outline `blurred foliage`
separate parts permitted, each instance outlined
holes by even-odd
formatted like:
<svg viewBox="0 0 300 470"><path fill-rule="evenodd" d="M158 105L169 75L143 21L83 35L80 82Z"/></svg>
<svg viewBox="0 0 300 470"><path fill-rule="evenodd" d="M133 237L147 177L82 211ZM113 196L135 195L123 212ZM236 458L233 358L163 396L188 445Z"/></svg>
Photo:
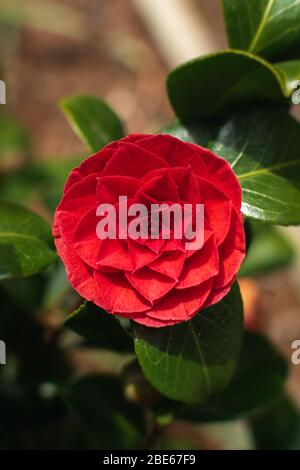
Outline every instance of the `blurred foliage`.
<svg viewBox="0 0 300 470"><path fill-rule="evenodd" d="M74 39L86 39L88 36L88 28L83 14L74 8L59 4L49 0L1 0L0 9L0 24L6 34L8 27L18 27L23 26L43 29L49 32L62 35Z"/></svg>
<svg viewBox="0 0 300 470"><path fill-rule="evenodd" d="M299 411L286 394L282 394L275 400L270 403L269 406L259 413L252 417L250 421L258 449L263 450L274 450L278 449L285 450L299 450L300 444L300 415Z"/></svg>
<svg viewBox="0 0 300 470"><path fill-rule="evenodd" d="M239 275L241 277L250 277L264 275L281 268L288 267L296 259L296 253L292 244L286 236L277 228L267 224L262 224L255 222L249 222L252 234L252 238L247 257L241 268Z"/></svg>

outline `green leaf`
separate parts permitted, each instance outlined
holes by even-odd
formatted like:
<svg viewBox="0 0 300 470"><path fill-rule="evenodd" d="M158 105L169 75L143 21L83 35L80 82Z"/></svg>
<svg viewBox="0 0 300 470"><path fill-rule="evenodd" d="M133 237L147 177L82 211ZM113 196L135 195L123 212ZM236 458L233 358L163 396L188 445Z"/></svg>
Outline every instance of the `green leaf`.
<svg viewBox="0 0 300 470"><path fill-rule="evenodd" d="M268 107L246 112L234 114L225 123L218 120L200 120L196 125L176 123L160 131L176 136L182 140L196 143L211 148L214 152L227 160L240 180L243 191L243 211L245 215L259 221L282 225L296 225L300 223L300 156L299 152L300 144L300 125L284 111Z"/></svg>
<svg viewBox="0 0 300 470"><path fill-rule="evenodd" d="M195 143L201 146L208 147L210 143L214 141L220 128L222 121L209 119L204 119L202 120L198 120L197 124L183 124L177 121L170 125L164 128L159 131L160 134L168 134L173 136L185 142L190 142Z"/></svg>
<svg viewBox="0 0 300 470"><path fill-rule="evenodd" d="M231 420L249 416L262 410L280 396L287 376L287 365L285 361L263 337L259 335L247 332L244 338L244 342L238 366L232 381L223 394L212 399L204 405L199 407L194 406L183 408L179 414L180 417L194 421L214 421Z"/></svg>
<svg viewBox="0 0 300 470"><path fill-rule="evenodd" d="M274 65L278 71L282 74L284 81L287 95L291 95L296 89L299 85L300 75L300 60L295 60L293 61L292 61L277 63Z"/></svg>
<svg viewBox="0 0 300 470"><path fill-rule="evenodd" d="M125 332L120 323L114 316L106 312L94 304L89 302L85 302L72 314L65 320L65 326L95 344L96 346L122 352L132 352L133 348L133 342L129 335Z"/></svg>
<svg viewBox="0 0 300 470"><path fill-rule="evenodd" d="M8 202L0 201L0 280L33 275L43 270L56 259L56 253L49 247L50 233L50 229L48 225L42 218L23 207Z"/></svg>
<svg viewBox="0 0 300 470"><path fill-rule="evenodd" d="M120 450L137 449L144 435L144 421L141 409L134 405L125 401L122 389L117 378L100 376L91 376L81 380L62 389L62 395L75 421L82 429L87 439L87 447L91 449L116 450Z"/></svg>
<svg viewBox="0 0 300 470"><path fill-rule="evenodd" d="M284 104L288 102L286 94L287 92L282 74L273 66L259 57L240 51L228 50L191 61L177 68L170 73L167 83L169 98L177 116L183 122L195 122L204 117L224 117L230 112L238 110L244 110L255 103L272 102L279 104Z"/></svg>
<svg viewBox="0 0 300 470"><path fill-rule="evenodd" d="M246 259L243 264L239 273L240 277L256 276L266 274L273 271L290 265L294 261L296 254L292 244L290 242L278 229L267 224L255 223L251 222L253 237L252 242Z"/></svg>
<svg viewBox="0 0 300 470"><path fill-rule="evenodd" d="M110 142L122 138L124 134L120 120L111 108L101 99L87 95L78 95L63 99L60 103L60 107L68 119L74 131L83 141L91 151L96 152Z"/></svg>
<svg viewBox="0 0 300 470"><path fill-rule="evenodd" d="M154 328L148 328L138 325L134 325L135 343L135 351L140 364L147 379L158 391L169 398L189 403L204 402L212 395L221 391L228 385L234 371L241 345L243 328L242 311L242 303L238 287L236 284L226 298L216 305L202 311L191 320L172 327Z"/></svg>
<svg viewBox="0 0 300 470"><path fill-rule="evenodd" d="M243 190L243 203L242 207L243 213L247 216L260 221L281 225L295 225L300 223L300 125L284 111L264 108L260 110L235 115L224 125L211 148L214 152L227 160L238 177Z"/></svg>
<svg viewBox="0 0 300 470"><path fill-rule="evenodd" d="M300 413L287 395L283 393L280 397L269 405L264 411L253 416L250 422L252 430L254 434L256 445L259 450L300 450Z"/></svg>
<svg viewBox="0 0 300 470"><path fill-rule="evenodd" d="M299 57L300 31L300 4L298 0L223 0L223 7L227 32L229 40L230 47L240 49L258 54L266 58L274 60L292 56Z"/></svg>

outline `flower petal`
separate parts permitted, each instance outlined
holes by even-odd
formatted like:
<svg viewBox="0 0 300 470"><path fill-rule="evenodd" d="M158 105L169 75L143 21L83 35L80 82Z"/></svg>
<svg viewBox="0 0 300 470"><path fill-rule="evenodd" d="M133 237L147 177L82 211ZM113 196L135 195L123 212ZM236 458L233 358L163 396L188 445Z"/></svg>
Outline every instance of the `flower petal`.
<svg viewBox="0 0 300 470"><path fill-rule="evenodd" d="M148 300L151 304L161 298L165 295L175 286L176 282L168 277L153 271L146 267L145 267L133 273L127 272L126 276L131 285L144 297Z"/></svg>
<svg viewBox="0 0 300 470"><path fill-rule="evenodd" d="M127 241L123 240L115 239L105 239L100 241L100 247L98 253L96 267L98 269L103 270L103 268L113 268L119 270L124 270L133 271L133 262L128 250Z"/></svg>
<svg viewBox="0 0 300 470"><path fill-rule="evenodd" d="M76 168L72 171L68 178L64 188L64 194L70 189L70 187L79 182L84 178L93 174L97 177L97 175L100 175L109 159L112 157L118 148L118 143L114 142L104 148L93 155L86 159Z"/></svg>
<svg viewBox="0 0 300 470"><path fill-rule="evenodd" d="M62 238L58 238L55 240L55 244L57 251L65 266L68 279L72 287L84 298L89 301L92 301L96 303L99 299L97 297L97 287L95 281L93 277L93 270L84 263L81 259L65 242Z"/></svg>
<svg viewBox="0 0 300 470"><path fill-rule="evenodd" d="M219 289L225 287L230 283L232 284L245 257L245 233L243 224L241 218L234 209L232 215L230 228L227 237L223 243L219 248L220 266L220 271L214 282L214 289Z"/></svg>
<svg viewBox="0 0 300 470"><path fill-rule="evenodd" d="M132 313L139 313L148 310L151 305L150 302L146 301L131 285L123 273L105 273L98 271L94 271L94 277L97 287L97 297L99 300L97 304L109 312L118 314L125 313L127 314Z"/></svg>
<svg viewBox="0 0 300 470"><path fill-rule="evenodd" d="M128 198L132 198L135 196L141 185L140 180L129 176L113 175L109 176L99 177L97 186L96 195L97 199L100 203L104 203L117 204L119 201L119 196L125 196Z"/></svg>
<svg viewBox="0 0 300 470"><path fill-rule="evenodd" d="M204 208L205 216L208 221L210 228L214 230L216 238L217 243L220 244L223 242L227 235L230 227L232 204L226 195L215 186L203 179L198 177L199 186L200 186L203 199Z"/></svg>
<svg viewBox="0 0 300 470"><path fill-rule="evenodd" d="M138 141L137 144L140 148L150 151L166 160L171 167L186 167L190 166L196 173L202 175L205 170L202 159L199 157L198 153L191 144L182 141L168 134L164 134L162 135L154 135Z"/></svg>
<svg viewBox="0 0 300 470"><path fill-rule="evenodd" d="M101 242L97 236L96 232L96 228L98 220L99 220L96 216L96 205L88 211L83 215L75 227L73 234L71 231L65 238L69 245L78 255L84 261L92 268L97 268L97 256L100 246ZM66 215L64 212L64 218Z"/></svg>
<svg viewBox="0 0 300 470"><path fill-rule="evenodd" d="M240 184L229 164L226 160L220 157L209 150L194 144L190 144L195 150L202 160L205 170L200 176L210 182L227 195L227 196L232 202L236 210L240 211L242 198L242 193Z"/></svg>
<svg viewBox="0 0 300 470"><path fill-rule="evenodd" d="M186 257L186 253L182 251L171 251L162 253L159 257L148 265L150 269L167 276L173 280L178 281L181 272L183 268L185 259Z"/></svg>
<svg viewBox="0 0 300 470"><path fill-rule="evenodd" d="M183 270L181 274L179 283L177 284L176 289L184 289L199 285L218 274L219 270L219 257L217 247L214 236L210 236L204 245L203 248L194 253L191 257L186 260Z"/></svg>
<svg viewBox="0 0 300 470"><path fill-rule="evenodd" d="M134 199L134 203L145 203L152 200L152 203L161 203L170 201L173 203L179 202L179 196L178 192L177 187L173 179L165 171L161 175L157 176L143 184L138 190Z"/></svg>
<svg viewBox="0 0 300 470"><path fill-rule="evenodd" d="M130 176L136 178L141 178L148 172L158 168L169 167L166 161L152 153L142 149L135 144L129 143L124 143L120 142L118 151L114 155L108 162L105 167L102 174L103 176L110 175L119 175Z"/></svg>
<svg viewBox="0 0 300 470"><path fill-rule="evenodd" d="M188 289L176 290L174 289L159 302L153 306L150 310L147 311L147 316L152 318L170 322L187 321L197 313L201 309L210 293L213 281L210 279L197 287L193 287Z"/></svg>
<svg viewBox="0 0 300 470"><path fill-rule="evenodd" d="M64 195L55 213L55 224L59 226L59 230L62 237L65 238L68 243L72 243L74 230L83 215L95 207L96 203L95 192L96 192L97 180L94 175L91 175L74 184Z"/></svg>
<svg viewBox="0 0 300 470"><path fill-rule="evenodd" d="M159 253L155 253L152 249L151 251L147 246L144 246L140 244L133 240L128 239L128 245L129 253L131 257L133 265L133 271L135 271L145 266L154 261L159 257Z"/></svg>

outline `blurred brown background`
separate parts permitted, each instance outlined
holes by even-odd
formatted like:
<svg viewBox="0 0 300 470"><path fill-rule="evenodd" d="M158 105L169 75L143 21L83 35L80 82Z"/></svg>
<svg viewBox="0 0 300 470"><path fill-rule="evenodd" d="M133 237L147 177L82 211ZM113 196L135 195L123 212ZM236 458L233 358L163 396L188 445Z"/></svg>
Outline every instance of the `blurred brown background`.
<svg viewBox="0 0 300 470"><path fill-rule="evenodd" d="M117 111L125 123L129 132L142 132L155 131L170 121L172 115L166 95L165 80L169 64L169 56L174 57L181 46L188 48L189 43L185 46L186 37L181 37L176 30L171 32L172 22L168 21L170 32L170 40L159 48L152 32L152 25L146 22L136 5L139 2L128 0L37 0L33 2L26 0L2 0L12 7L23 7L28 4L29 12L13 55L7 53L6 70L8 85L8 103L20 120L24 122L32 135L35 153L42 155L57 155L62 156L83 150L82 145L74 135L58 108L57 103L62 97L76 93L89 93L104 97ZM194 23L198 20L200 33L202 20L213 34L214 40L213 45L205 27L201 43L195 46L197 52L224 47L226 42L219 0L179 0ZM70 18L57 18L56 14L60 16L60 10L48 13L47 5L70 7L73 17L69 15L69 10L63 11ZM60 34L53 34L53 21ZM163 28L165 26L165 18L161 18ZM174 36L177 43L171 42ZM36 9L40 4L41 10Z"/></svg>

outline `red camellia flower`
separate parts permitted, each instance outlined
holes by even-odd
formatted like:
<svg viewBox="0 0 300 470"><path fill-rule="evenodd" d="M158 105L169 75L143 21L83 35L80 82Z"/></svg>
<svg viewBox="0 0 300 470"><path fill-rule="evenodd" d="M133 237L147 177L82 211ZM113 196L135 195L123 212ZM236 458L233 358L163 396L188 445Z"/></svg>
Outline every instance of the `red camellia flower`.
<svg viewBox="0 0 300 470"><path fill-rule="evenodd" d="M71 173L67 181L62 199L56 211L53 232L58 252L64 263L71 285L81 296L109 312L151 327L170 326L190 319L203 308L219 302L230 290L245 255L245 239L241 209L241 186L227 162L206 149L194 144L183 142L169 135L139 135L135 134L110 144L86 160ZM173 237L165 240L159 239L99 239L96 232L98 222L97 209L100 204L107 203L118 209L120 195L128 197L128 204L142 203L148 206L152 203L204 205L204 244L187 250L186 240Z"/></svg>

